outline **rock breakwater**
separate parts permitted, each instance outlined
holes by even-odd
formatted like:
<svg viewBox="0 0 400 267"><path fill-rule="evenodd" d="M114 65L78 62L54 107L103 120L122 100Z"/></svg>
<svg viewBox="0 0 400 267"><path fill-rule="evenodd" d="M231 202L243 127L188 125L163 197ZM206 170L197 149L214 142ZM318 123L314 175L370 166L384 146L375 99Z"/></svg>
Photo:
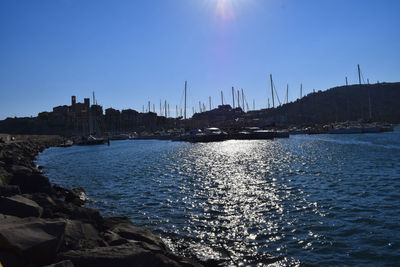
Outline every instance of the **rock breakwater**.
<svg viewBox="0 0 400 267"><path fill-rule="evenodd" d="M134 226L132 222L123 217L105 218L96 210L85 207L85 195L82 187L72 190L63 188L57 185L51 185L48 179L42 175L40 170L34 163L35 156L46 148L62 144L61 138L54 136L46 137L27 138L23 140L0 144L0 262L5 266L138 266L204 266L200 262L174 254L164 243L160 238L147 229Z"/></svg>

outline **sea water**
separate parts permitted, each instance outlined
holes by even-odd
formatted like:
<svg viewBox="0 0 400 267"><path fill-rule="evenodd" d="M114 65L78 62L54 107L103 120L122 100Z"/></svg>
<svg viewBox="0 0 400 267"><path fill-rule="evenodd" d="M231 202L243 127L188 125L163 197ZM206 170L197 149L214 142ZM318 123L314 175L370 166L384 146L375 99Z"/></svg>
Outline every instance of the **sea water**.
<svg viewBox="0 0 400 267"><path fill-rule="evenodd" d="M400 265L400 129L396 128L394 132L374 134L334 135L302 135L292 136L288 139L262 140L234 140L211 143L191 143L149 140L112 141L110 146L76 146L68 148L49 148L38 156L37 164L44 166L45 175L54 183L69 188L84 187L91 201L90 206L100 210L104 216L128 216L136 225L150 228L164 239L172 249L179 253L191 253L202 259L223 259L227 265L368 265Z"/></svg>

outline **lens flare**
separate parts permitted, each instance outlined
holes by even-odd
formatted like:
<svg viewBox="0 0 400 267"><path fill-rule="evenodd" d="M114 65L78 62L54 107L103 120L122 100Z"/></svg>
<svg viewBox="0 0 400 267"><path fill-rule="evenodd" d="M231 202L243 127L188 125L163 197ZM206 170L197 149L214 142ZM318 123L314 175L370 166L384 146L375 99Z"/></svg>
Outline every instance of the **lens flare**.
<svg viewBox="0 0 400 267"><path fill-rule="evenodd" d="M252 1L253 0L204 0L204 2L207 6L212 8L214 13L215 13L216 18L221 19L219 20L226 21L233 20L237 15L240 10L244 7L244 3Z"/></svg>
<svg viewBox="0 0 400 267"><path fill-rule="evenodd" d="M225 20L230 20L234 18L233 1L231 0L217 0L216 7L216 14L218 18Z"/></svg>

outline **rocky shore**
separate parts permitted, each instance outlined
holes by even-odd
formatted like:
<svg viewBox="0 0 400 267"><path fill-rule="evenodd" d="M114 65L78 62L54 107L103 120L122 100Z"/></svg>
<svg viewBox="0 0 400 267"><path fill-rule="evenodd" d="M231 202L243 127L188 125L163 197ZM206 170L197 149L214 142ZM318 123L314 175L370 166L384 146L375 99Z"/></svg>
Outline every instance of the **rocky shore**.
<svg viewBox="0 0 400 267"><path fill-rule="evenodd" d="M6 143L0 143L0 261L3 266L113 266L199 266L210 265L174 254L164 243L160 238L147 229L137 227L125 217L104 218L98 211L84 207L86 196L83 189L79 188L71 190L55 185L51 185L48 179L42 175L40 170L34 163L35 156L48 147L57 146L62 142L61 138L56 136L20 138L14 141Z"/></svg>

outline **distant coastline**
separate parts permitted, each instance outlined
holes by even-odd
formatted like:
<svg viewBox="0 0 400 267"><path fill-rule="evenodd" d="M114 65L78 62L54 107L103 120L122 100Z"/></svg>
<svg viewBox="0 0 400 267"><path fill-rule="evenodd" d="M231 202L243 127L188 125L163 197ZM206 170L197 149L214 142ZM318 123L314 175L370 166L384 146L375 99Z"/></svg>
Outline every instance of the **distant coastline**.
<svg viewBox="0 0 400 267"><path fill-rule="evenodd" d="M190 130L195 128L216 127L224 129L242 129L246 127L256 127L276 129L288 129L292 127L313 127L318 128L328 124L352 121L364 123L368 122L385 122L395 124L400 123L400 111L397 107L400 100L400 83L382 83L342 86L323 91L313 92L293 102L283 103L277 107L258 110L250 110L240 106L221 105L217 108L200 112L185 120L181 116L175 117L168 116L167 108L163 115L152 112L140 112L130 109L120 111L110 108L103 111L103 107L96 103L90 106L90 99L86 98L83 103L76 102L76 98L72 96L71 105L54 107L52 112L40 112L37 117L27 118L10 118L0 121L0 132L15 134L54 134L68 137L73 136L86 136L90 134L102 137L136 133L144 135L180 129Z"/></svg>

